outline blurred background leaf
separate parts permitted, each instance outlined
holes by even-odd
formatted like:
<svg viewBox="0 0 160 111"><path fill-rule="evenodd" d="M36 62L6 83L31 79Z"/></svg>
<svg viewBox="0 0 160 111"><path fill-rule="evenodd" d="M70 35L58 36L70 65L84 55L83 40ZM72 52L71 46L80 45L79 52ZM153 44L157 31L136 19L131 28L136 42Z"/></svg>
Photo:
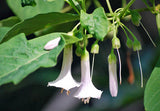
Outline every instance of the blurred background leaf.
<svg viewBox="0 0 160 111"><path fill-rule="evenodd" d="M160 107L160 100L159 102L160 98L160 57L152 73L151 72L151 76L148 81L146 87L144 96L144 100L145 110L148 111L159 111Z"/></svg>
<svg viewBox="0 0 160 111"><path fill-rule="evenodd" d="M22 7L21 4L21 0L7 0L9 6L16 15L22 20L33 17L33 16L44 13L55 12L59 12L62 8L64 4L64 0L55 0L51 2L49 2L46 0L35 0L36 4L37 5L33 7L31 6Z"/></svg>
<svg viewBox="0 0 160 111"><path fill-rule="evenodd" d="M2 42L9 40L11 38L20 33L25 33L27 35L34 33L34 32L39 30L45 28L56 25L63 24L69 22L75 21L79 19L79 16L74 14L53 12L51 13L45 14L41 14L29 19L27 19L15 25L11 28L12 29L8 31L3 38L3 41Z"/></svg>

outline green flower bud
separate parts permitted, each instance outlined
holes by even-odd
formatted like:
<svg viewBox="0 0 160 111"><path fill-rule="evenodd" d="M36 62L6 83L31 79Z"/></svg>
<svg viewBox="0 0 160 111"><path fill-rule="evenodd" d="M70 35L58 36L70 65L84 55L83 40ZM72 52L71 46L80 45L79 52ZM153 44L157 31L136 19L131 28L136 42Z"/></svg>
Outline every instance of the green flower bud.
<svg viewBox="0 0 160 111"><path fill-rule="evenodd" d="M114 49L119 49L121 46L120 41L117 37L113 37L112 41L112 45Z"/></svg>
<svg viewBox="0 0 160 111"><path fill-rule="evenodd" d="M96 54L100 53L99 52L99 45L96 43L94 43L91 47L91 53Z"/></svg>
<svg viewBox="0 0 160 111"><path fill-rule="evenodd" d="M133 43L131 39L127 38L127 40L126 44L128 48L132 48Z"/></svg>
<svg viewBox="0 0 160 111"><path fill-rule="evenodd" d="M142 47L139 41L138 40L134 40L133 45L133 50L135 51L143 49L142 48Z"/></svg>
<svg viewBox="0 0 160 111"><path fill-rule="evenodd" d="M80 41L79 44L80 47L83 48L84 48L84 41ZM88 39L86 39L85 41L86 47L88 43Z"/></svg>
<svg viewBox="0 0 160 111"><path fill-rule="evenodd" d="M76 55L80 57L82 53L82 49L79 47L77 47L75 53Z"/></svg>

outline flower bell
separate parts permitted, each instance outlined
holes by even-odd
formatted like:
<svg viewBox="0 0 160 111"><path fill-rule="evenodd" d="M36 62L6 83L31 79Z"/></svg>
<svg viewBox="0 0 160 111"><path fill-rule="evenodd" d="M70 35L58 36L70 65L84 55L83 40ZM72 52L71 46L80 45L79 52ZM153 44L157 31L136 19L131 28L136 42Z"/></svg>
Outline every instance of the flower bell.
<svg viewBox="0 0 160 111"><path fill-rule="evenodd" d="M76 82L73 78L71 74L71 70L72 58L72 45L67 45L69 46L65 46L63 54L63 59L62 68L58 78L54 81L53 82L49 82L48 85L49 86L53 86L57 87L62 88L61 93L63 92L63 89L67 90L67 95L69 95L70 91L69 93L69 89L76 87L78 87L80 84Z"/></svg>
<svg viewBox="0 0 160 111"><path fill-rule="evenodd" d="M112 53L108 56L109 71L109 86L110 92L112 97L116 97L118 92L118 88L117 77L117 72L116 59L116 55L115 57L114 52L110 52Z"/></svg>
<svg viewBox="0 0 160 111"><path fill-rule="evenodd" d="M89 54L87 50L85 50L82 55L81 58L81 84L74 96L75 97L81 99L83 99L81 100L85 103L83 104L89 103L90 98L93 97L91 98L96 98L100 99L102 92L103 91L96 89L91 80L90 71Z"/></svg>

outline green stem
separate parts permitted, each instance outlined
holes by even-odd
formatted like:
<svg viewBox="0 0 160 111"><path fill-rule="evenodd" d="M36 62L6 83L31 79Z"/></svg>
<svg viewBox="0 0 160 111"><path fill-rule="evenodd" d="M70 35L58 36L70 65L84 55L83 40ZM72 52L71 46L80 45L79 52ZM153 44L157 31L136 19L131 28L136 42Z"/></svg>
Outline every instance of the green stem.
<svg viewBox="0 0 160 111"><path fill-rule="evenodd" d="M74 32L75 28L76 30L79 25L80 25L80 21L72 30L71 32Z"/></svg>
<svg viewBox="0 0 160 111"><path fill-rule="evenodd" d="M102 6L98 0L93 0L94 3L96 7L102 7Z"/></svg>
<svg viewBox="0 0 160 111"><path fill-rule="evenodd" d="M64 0L77 12L80 16L80 13L78 9L76 7L72 0Z"/></svg>
<svg viewBox="0 0 160 111"><path fill-rule="evenodd" d="M110 12L110 13L114 14L113 13L109 0L106 0L108 8Z"/></svg>
<svg viewBox="0 0 160 111"><path fill-rule="evenodd" d="M86 9L85 0L82 0L82 3L81 3L83 11L87 12L86 11Z"/></svg>
<svg viewBox="0 0 160 111"><path fill-rule="evenodd" d="M152 7L150 8L146 8L134 9L134 10L139 12L150 11L150 9L152 9Z"/></svg>
<svg viewBox="0 0 160 111"><path fill-rule="evenodd" d="M122 26L131 34L134 39L134 40L138 40L137 39L134 34L130 31L130 29L125 26L125 25L121 23Z"/></svg>
<svg viewBox="0 0 160 111"><path fill-rule="evenodd" d="M72 8L70 5L66 7L61 10L61 13L64 13L70 11Z"/></svg>
<svg viewBox="0 0 160 111"><path fill-rule="evenodd" d="M147 0L142 0L147 7L148 8L150 9L150 7L146 1Z"/></svg>
<svg viewBox="0 0 160 111"><path fill-rule="evenodd" d="M122 0L122 7L125 7L126 5L126 0Z"/></svg>
<svg viewBox="0 0 160 111"><path fill-rule="evenodd" d="M136 0L131 0L122 11L119 16L120 19L124 14L130 7L135 1Z"/></svg>
<svg viewBox="0 0 160 111"><path fill-rule="evenodd" d="M129 38L127 32L125 30L122 25L120 25L125 34L127 38L128 40Z"/></svg>

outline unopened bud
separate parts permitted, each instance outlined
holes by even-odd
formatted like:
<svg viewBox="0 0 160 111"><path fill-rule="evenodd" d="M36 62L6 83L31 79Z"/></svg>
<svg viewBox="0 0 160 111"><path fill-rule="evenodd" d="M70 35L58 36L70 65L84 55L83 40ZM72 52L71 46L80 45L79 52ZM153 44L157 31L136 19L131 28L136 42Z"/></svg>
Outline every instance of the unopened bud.
<svg viewBox="0 0 160 111"><path fill-rule="evenodd" d="M112 41L112 45L114 49L119 49L121 47L120 42L120 41L117 37L113 37Z"/></svg>
<svg viewBox="0 0 160 111"><path fill-rule="evenodd" d="M57 37L59 38L56 38L48 42L44 47L45 50L49 50L53 49L58 46L59 43L61 39L61 37Z"/></svg>
<svg viewBox="0 0 160 111"><path fill-rule="evenodd" d="M139 41L137 40L136 39L133 43L133 51L141 50L142 48L142 47Z"/></svg>
<svg viewBox="0 0 160 111"><path fill-rule="evenodd" d="M132 48L132 45L133 43L131 39L127 38L126 44L128 48Z"/></svg>
<svg viewBox="0 0 160 111"><path fill-rule="evenodd" d="M99 45L96 43L94 43L91 47L91 53L96 54L100 53L99 52Z"/></svg>
<svg viewBox="0 0 160 111"><path fill-rule="evenodd" d="M82 53L82 49L79 47L77 47L75 52L77 56L79 56L80 57Z"/></svg>

